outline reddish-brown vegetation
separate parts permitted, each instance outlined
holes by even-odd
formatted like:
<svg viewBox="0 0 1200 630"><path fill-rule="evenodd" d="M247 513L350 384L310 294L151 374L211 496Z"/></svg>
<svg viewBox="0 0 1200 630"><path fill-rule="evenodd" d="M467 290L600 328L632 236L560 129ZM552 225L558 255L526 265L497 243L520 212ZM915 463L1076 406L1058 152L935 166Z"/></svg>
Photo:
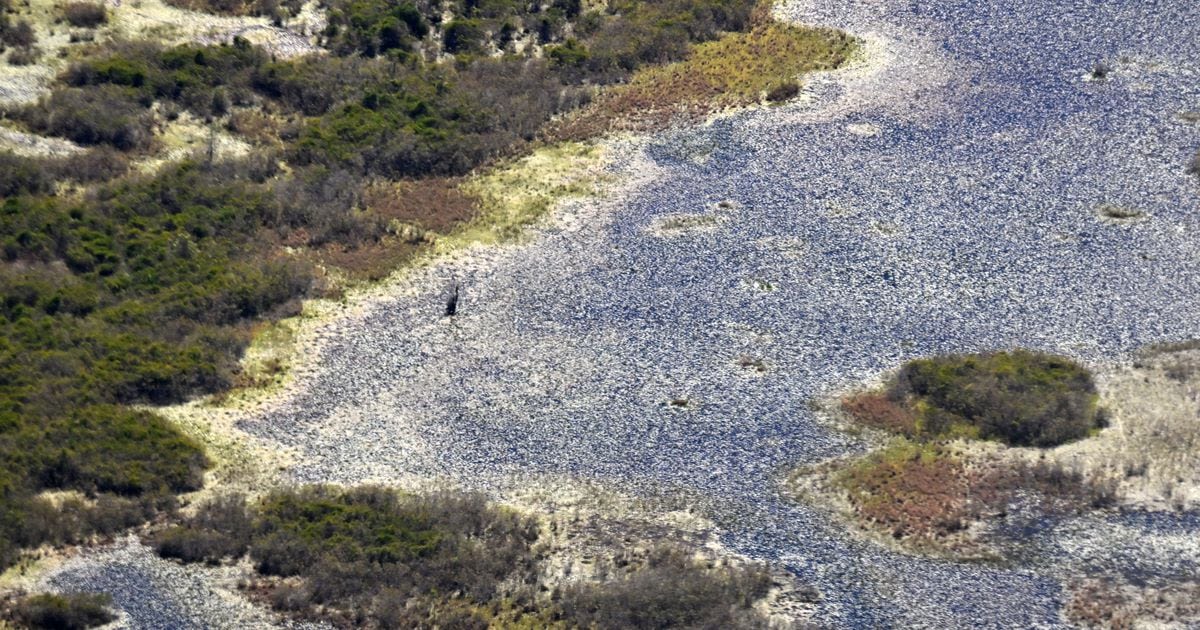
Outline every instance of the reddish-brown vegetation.
<svg viewBox="0 0 1200 630"><path fill-rule="evenodd" d="M856 422L863 425L911 437L916 435L916 415L908 406L892 400L887 394L879 392L866 392L842 398L841 408Z"/></svg>
<svg viewBox="0 0 1200 630"><path fill-rule="evenodd" d="M1115 499L1112 486L1089 481L1079 474L1051 464L1012 464L997 458L973 461L955 454L948 447L902 441L860 460L839 474L838 481L847 492L852 505L860 517L883 528L896 538L939 539L961 531L974 522L1003 517L1009 505L1023 494L1034 499L1040 511L1047 514L1074 513L1110 504Z"/></svg>

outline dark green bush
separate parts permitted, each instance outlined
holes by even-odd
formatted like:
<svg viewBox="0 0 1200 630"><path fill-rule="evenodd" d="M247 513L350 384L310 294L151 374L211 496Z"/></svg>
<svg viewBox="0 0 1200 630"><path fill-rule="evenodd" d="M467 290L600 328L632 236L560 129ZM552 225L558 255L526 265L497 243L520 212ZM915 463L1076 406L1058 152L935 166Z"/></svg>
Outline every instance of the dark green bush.
<svg viewBox="0 0 1200 630"><path fill-rule="evenodd" d="M104 594L73 593L63 595L41 594L28 597L22 600L16 605L13 616L17 622L30 628L52 630L83 630L112 622L117 618L108 608L111 604L111 597Z"/></svg>
<svg viewBox="0 0 1200 630"><path fill-rule="evenodd" d="M427 0L415 2L385 2L378 0L333 0L327 3L329 10L327 27L325 33L325 45L339 55L360 54L368 58L395 51L404 56L413 52L417 43L429 33L431 26L439 23L441 19L441 5Z"/></svg>
<svg viewBox="0 0 1200 630"><path fill-rule="evenodd" d="M107 85L92 89L58 88L35 104L13 112L16 117L24 121L35 131L48 135L62 137L84 145L110 145L119 149L128 150L146 147L152 139L151 129L152 118L127 90L117 86Z"/></svg>
<svg viewBox="0 0 1200 630"><path fill-rule="evenodd" d="M917 429L924 436L971 435L1023 446L1052 446L1085 437L1099 426L1096 389L1090 373L1083 367L1068 359L1042 353L1017 350L974 355L953 355L911 361L903 367L890 387L889 398L900 401L912 396L918 416Z"/></svg>

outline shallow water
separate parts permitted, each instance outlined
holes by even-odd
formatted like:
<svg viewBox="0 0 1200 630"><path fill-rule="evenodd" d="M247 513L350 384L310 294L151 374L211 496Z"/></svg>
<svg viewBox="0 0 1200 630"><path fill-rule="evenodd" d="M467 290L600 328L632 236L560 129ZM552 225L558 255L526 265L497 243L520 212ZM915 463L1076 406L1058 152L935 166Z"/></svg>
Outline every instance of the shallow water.
<svg viewBox="0 0 1200 630"><path fill-rule="evenodd" d="M1174 575L1200 572L1197 515L1128 515L1072 521L1035 534L1037 561L1026 568L997 568L911 558L854 539L817 512L778 497L780 471L862 447L816 422L810 400L922 354L1020 346L1056 351L1093 363L1117 359L1143 344L1200 337L1200 183L1184 170L1200 141L1200 127L1176 116L1200 108L1200 7L1191 1L793 2L780 11L791 19L840 27L868 38L866 64L812 80L798 104L748 112L614 149L623 184L607 199L571 203L525 246L477 251L414 276L415 295L385 301L336 330L294 400L242 426L253 435L299 449L298 481L390 481L438 477L501 494L526 479L568 475L607 481L628 492L673 495L712 516L730 548L778 562L819 586L825 595L817 620L833 626L1026 627L1059 625L1060 575L1075 570ZM709 212L711 223L676 233L655 229L664 216ZM464 286L458 317L441 318L441 292L453 278ZM1104 203L1134 208L1143 216L1126 224L1102 221L1096 212ZM762 359L769 369L761 376L735 365L741 355ZM1100 61L1112 70L1103 82L1084 79Z"/></svg>

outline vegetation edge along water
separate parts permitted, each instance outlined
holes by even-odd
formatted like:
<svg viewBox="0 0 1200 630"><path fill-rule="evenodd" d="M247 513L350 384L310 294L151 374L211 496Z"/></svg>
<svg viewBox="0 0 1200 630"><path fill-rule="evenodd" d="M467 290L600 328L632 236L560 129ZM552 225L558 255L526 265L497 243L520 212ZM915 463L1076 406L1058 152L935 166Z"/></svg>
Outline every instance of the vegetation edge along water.
<svg viewBox="0 0 1200 630"><path fill-rule="evenodd" d="M854 48L853 40L837 32L774 24L765 5L729 0L675 0L645 3L613 2L599 11L560 1L531 17L515 4L453 6L466 17L441 25L440 4L404 5L398 19L374 3L330 2L331 26L321 38L336 53L324 58L274 59L242 39L221 45L165 47L148 41L82 40L71 64L39 102L4 109L9 126L78 143L83 151L49 158L3 153L3 264L4 374L0 418L0 449L6 477L0 481L0 565L12 564L26 547L80 542L115 533L176 507L175 494L197 490L214 461L203 453L202 430L183 435L153 408L264 381L241 367L241 356L265 323L294 317L313 297L337 298L347 285L342 278L377 279L418 256L479 240L511 237L565 194L585 193L591 181L568 174L565 183L536 180L551 162L593 168L599 158L595 146L554 141L538 149L540 128L573 109L593 127L580 140L622 128L633 110L614 108L597 86L634 80L611 90L644 104L649 84L636 78L644 67L659 65L689 73L691 45L757 46L762 38L795 37L766 81L678 90L653 106L660 112L708 110L795 95L797 74L841 65ZM248 141L249 154L218 156L214 141L193 157L143 174L137 164L154 162L161 130L189 119ZM534 56L505 53L520 32L537 39ZM484 83L498 71L516 88L498 91ZM477 93L494 109L472 110L463 97ZM546 93L548 85L556 97L545 103L521 99ZM5 30L20 8L4 5ZM346 77L341 84L324 84L327 76ZM712 98L739 89L731 101ZM343 22L346 11L367 13ZM513 201L517 186L531 191ZM405 205L415 196L428 207ZM448 52L451 61L427 61ZM100 29L107 19L85 20ZM653 35L643 44L632 35Z"/></svg>

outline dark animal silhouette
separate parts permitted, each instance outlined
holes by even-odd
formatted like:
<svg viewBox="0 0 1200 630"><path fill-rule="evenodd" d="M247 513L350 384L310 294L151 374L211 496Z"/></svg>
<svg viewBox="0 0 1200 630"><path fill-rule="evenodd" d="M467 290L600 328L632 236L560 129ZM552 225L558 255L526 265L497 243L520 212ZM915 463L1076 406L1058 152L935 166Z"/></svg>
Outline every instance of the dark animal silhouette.
<svg viewBox="0 0 1200 630"><path fill-rule="evenodd" d="M450 294L447 299L445 305L445 315L451 317L455 316L458 310L459 294L459 285L457 281L453 285Z"/></svg>

